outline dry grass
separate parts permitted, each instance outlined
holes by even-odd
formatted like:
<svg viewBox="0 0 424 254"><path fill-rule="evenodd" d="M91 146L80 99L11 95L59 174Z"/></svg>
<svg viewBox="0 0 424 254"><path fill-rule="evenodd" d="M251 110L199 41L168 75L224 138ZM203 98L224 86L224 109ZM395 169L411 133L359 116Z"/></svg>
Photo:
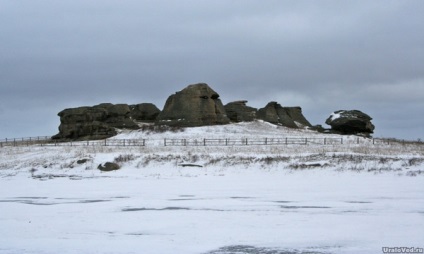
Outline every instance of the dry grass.
<svg viewBox="0 0 424 254"><path fill-rule="evenodd" d="M20 147L1 147L0 152L0 170L18 169L24 169L28 170L46 168L65 170L80 166L78 160L88 159L83 165L87 170L96 168L98 158L105 158L110 157L109 161L113 161L121 165L132 166L140 169L164 164L174 166L183 163L189 163L202 165L206 167L221 168L231 168L237 166L247 167L274 168L280 170L292 170L326 168L342 171L372 172L373 173L406 171L406 175L415 176L424 175L421 168L424 163L424 145L420 142L397 142L393 141L389 144L372 144L371 142L358 144L352 143L340 145L310 145L238 146L219 146L177 147L165 146L127 147L85 146L73 147L68 146L54 147L42 147L38 146Z"/></svg>

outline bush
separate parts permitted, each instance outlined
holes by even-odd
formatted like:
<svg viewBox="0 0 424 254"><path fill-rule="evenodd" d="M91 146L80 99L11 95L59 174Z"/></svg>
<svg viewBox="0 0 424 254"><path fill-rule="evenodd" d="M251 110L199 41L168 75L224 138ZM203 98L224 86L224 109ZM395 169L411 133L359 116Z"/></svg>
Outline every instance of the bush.
<svg viewBox="0 0 424 254"><path fill-rule="evenodd" d="M131 161L135 159L135 156L132 154L125 154L123 155L119 155L119 156L114 158L114 162L117 163L123 163Z"/></svg>
<svg viewBox="0 0 424 254"><path fill-rule="evenodd" d="M179 132L183 132L185 129L183 127L177 126L157 125L143 125L141 128L142 131L145 132L161 133L168 132L172 132L176 133Z"/></svg>

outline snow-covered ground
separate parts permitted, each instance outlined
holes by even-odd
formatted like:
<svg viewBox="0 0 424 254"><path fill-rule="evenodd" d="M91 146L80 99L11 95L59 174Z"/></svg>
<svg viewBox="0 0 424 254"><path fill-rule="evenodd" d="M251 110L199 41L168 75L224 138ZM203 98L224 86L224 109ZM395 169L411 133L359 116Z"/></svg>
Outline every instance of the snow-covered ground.
<svg viewBox="0 0 424 254"><path fill-rule="evenodd" d="M0 253L188 253L198 254L259 253L263 254L300 253L382 253L382 247L424 247L424 147L419 144L407 144L375 145L365 142L340 145L309 145L186 147L159 146L162 138L202 138L206 135L218 138L249 138L287 136L296 137L322 135L307 131L291 130L259 122L187 129L183 132L145 133L137 131L120 133L116 138L144 138L157 141L154 145L143 147L0 147ZM100 172L96 166L107 161L121 164L120 171Z"/></svg>

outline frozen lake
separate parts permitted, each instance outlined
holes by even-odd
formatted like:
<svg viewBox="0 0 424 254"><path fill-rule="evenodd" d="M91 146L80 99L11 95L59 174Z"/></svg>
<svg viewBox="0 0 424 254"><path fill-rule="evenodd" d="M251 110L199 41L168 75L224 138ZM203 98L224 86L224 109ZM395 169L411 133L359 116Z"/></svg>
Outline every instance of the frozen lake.
<svg viewBox="0 0 424 254"><path fill-rule="evenodd" d="M196 168L165 168L128 169L103 174L96 170L84 171L75 170L63 175L51 175L53 171L39 170L32 175L26 171L10 175L3 173L0 182L0 253L157 253L217 254L240 253L275 254L290 253L382 253L382 247L424 247L424 177L399 176L394 173L381 174L308 170L291 171L283 170L231 170Z"/></svg>

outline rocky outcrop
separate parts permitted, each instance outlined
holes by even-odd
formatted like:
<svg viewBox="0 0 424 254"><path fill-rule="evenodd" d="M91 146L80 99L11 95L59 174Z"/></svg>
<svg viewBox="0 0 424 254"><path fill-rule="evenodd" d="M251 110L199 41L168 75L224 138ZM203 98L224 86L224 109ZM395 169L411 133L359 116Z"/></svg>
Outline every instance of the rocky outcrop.
<svg viewBox="0 0 424 254"><path fill-rule="evenodd" d="M88 140L108 138L117 134L115 127L116 128L136 129L140 127L130 118L130 109L128 105L124 104L112 104L106 103L91 107L82 107L66 109L60 112L59 111L60 120L59 133L51 138L56 139Z"/></svg>
<svg viewBox="0 0 424 254"><path fill-rule="evenodd" d="M182 127L189 127L225 124L229 123L230 121L226 114L223 104L219 98L219 94L213 90L205 83L196 84L190 85L184 89L170 96L166 102L163 110L159 115L155 124Z"/></svg>
<svg viewBox="0 0 424 254"><path fill-rule="evenodd" d="M257 118L256 113L257 115L257 109L252 107L247 106L247 101L245 100L241 101L230 102L224 106L227 116L231 121L236 122L246 122L255 120Z"/></svg>
<svg viewBox="0 0 424 254"><path fill-rule="evenodd" d="M314 128L303 115L301 107L283 107L276 102L269 102L264 108L258 109L247 106L247 100L230 102L224 107L217 92L204 83L190 85L178 92L168 97L162 112L152 103L143 103L134 105L105 103L96 106L65 109L59 113L60 119L59 133L51 138L53 139L74 140L90 140L107 138L117 134L117 129L141 129L139 122L155 123L153 125L143 125L161 128L168 126L172 128L227 124L231 122L238 122L253 121L257 119L291 128L302 128L307 127ZM372 131L374 127L371 123L360 123L357 119L366 119L366 117L358 117L339 123L340 119L334 122L330 121L333 129L343 133ZM314 130L325 132L330 131L317 126Z"/></svg>
<svg viewBox="0 0 424 254"><path fill-rule="evenodd" d="M368 136L374 131L375 126L371 122L372 118L368 115L358 110L338 110L331 114L325 123L331 126L331 130L338 133L345 134L360 134Z"/></svg>
<svg viewBox="0 0 424 254"><path fill-rule="evenodd" d="M311 125L306 119L303 115L300 107L283 107L276 102L269 102L265 107L258 110L257 115L258 119L259 119L275 124L281 125L286 127L295 128L310 127Z"/></svg>
<svg viewBox="0 0 424 254"><path fill-rule="evenodd" d="M134 120L142 122L154 122L157 118L161 111L153 104L151 103L140 103L142 104L131 105L129 106L131 111L130 114L131 118Z"/></svg>

